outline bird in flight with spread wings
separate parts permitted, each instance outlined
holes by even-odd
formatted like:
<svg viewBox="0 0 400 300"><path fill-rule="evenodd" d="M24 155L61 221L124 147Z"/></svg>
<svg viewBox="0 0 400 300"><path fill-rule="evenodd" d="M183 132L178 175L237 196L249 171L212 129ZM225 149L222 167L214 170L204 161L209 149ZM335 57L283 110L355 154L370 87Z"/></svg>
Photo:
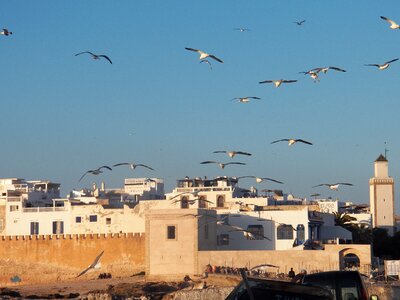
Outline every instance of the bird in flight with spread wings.
<svg viewBox="0 0 400 300"><path fill-rule="evenodd" d="M399 58L395 58L380 65L381 64L365 64L365 66L373 66L378 67L379 70L384 70L388 68L392 62L394 62L398 60L399 60Z"/></svg>
<svg viewBox="0 0 400 300"><path fill-rule="evenodd" d="M123 162L125 163L119 163L112 166L113 167L121 166L126 165L130 166L131 169L134 170L137 168L135 167L143 167L154 171L154 169L149 166L142 164L129 163L125 162L127 163Z"/></svg>
<svg viewBox="0 0 400 300"><path fill-rule="evenodd" d="M222 170L223 168L224 170L225 166L230 165L245 165L245 163L237 162L233 162L223 163L215 161L204 161L199 164L217 164Z"/></svg>
<svg viewBox="0 0 400 300"><path fill-rule="evenodd" d="M199 59L204 59L208 58L208 57L213 59L221 63L223 63L223 61L214 55L204 52L204 51L192 48L185 47L185 49L191 51L199 53L200 55Z"/></svg>
<svg viewBox="0 0 400 300"><path fill-rule="evenodd" d="M266 83L273 83L277 89L282 83L294 83L298 81L296 80L288 80L281 79L277 80L266 80L258 82L261 84Z"/></svg>
<svg viewBox="0 0 400 300"><path fill-rule="evenodd" d="M258 184L259 183L260 183L264 181L271 181L276 183L283 184L283 182L270 178L265 177L249 176L239 176L241 177L237 177L237 179L250 178L254 178Z"/></svg>
<svg viewBox="0 0 400 300"><path fill-rule="evenodd" d="M5 28L4 27L2 31L0 31L0 35L8 36L14 34L12 32Z"/></svg>
<svg viewBox="0 0 400 300"><path fill-rule="evenodd" d="M354 186L352 185L354 184L348 183L325 183L321 184L318 185L314 186L313 187L313 188L321 186L327 186L328 188L332 190L336 190L337 191L340 185Z"/></svg>
<svg viewBox="0 0 400 300"><path fill-rule="evenodd" d="M87 272L91 269L95 269L100 268L100 263L99 261L102 256L104 253L104 251L102 251L89 266L85 269L79 274L76 277L76 278L81 276Z"/></svg>
<svg viewBox="0 0 400 300"><path fill-rule="evenodd" d="M251 99L260 100L261 100L261 98L254 96L247 96L245 97L236 97L232 99L231 100L231 101L238 100L238 102L242 103L246 103L250 102Z"/></svg>
<svg viewBox="0 0 400 300"><path fill-rule="evenodd" d="M226 153L229 157L233 158L236 155L242 155L251 156L252 154L247 152L239 151L235 151L231 150L233 151L217 150L219 151L215 151L212 153Z"/></svg>
<svg viewBox="0 0 400 300"><path fill-rule="evenodd" d="M107 56L102 54L100 55L98 55L88 51L83 51L85 52L81 52L74 55L77 56L83 54L90 54L94 60L99 60L100 58L104 58L112 64L112 63L111 59Z"/></svg>
<svg viewBox="0 0 400 300"><path fill-rule="evenodd" d="M110 166L103 165L105 166L102 166L98 168L93 170L89 170L84 173L81 177L78 182L80 182L82 180L85 175L89 173L94 175L98 175L104 172L100 169L107 169L111 171L112 171L112 168L108 167Z"/></svg>
<svg viewBox="0 0 400 300"><path fill-rule="evenodd" d="M298 142L305 143L303 144L314 145L310 142L306 141L302 139L278 139L280 140L276 140L270 143L272 144L283 141L287 141L288 142L288 146L290 146Z"/></svg>

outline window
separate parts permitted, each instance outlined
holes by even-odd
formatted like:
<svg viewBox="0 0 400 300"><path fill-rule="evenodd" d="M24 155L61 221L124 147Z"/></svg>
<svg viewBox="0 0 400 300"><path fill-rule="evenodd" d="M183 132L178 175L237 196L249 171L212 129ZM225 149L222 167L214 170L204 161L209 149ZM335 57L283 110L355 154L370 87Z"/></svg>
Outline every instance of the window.
<svg viewBox="0 0 400 300"><path fill-rule="evenodd" d="M289 239L287 240L293 239L293 227L290 225L284 224L277 226L277 239L280 240Z"/></svg>
<svg viewBox="0 0 400 300"><path fill-rule="evenodd" d="M89 221L92 222L97 222L97 215L90 215L89 217Z"/></svg>
<svg viewBox="0 0 400 300"><path fill-rule="evenodd" d="M64 232L64 222L62 221L53 221L53 234L63 234Z"/></svg>
<svg viewBox="0 0 400 300"><path fill-rule="evenodd" d="M17 205L10 205L10 212L17 211L19 210L19 206Z"/></svg>
<svg viewBox="0 0 400 300"><path fill-rule="evenodd" d="M81 216L77 216L75 219L76 224L77 223L81 223L82 221L82 217Z"/></svg>
<svg viewBox="0 0 400 300"><path fill-rule="evenodd" d="M299 245L304 243L305 241L305 229L304 225L300 224L298 224L296 229L296 233L297 243Z"/></svg>
<svg viewBox="0 0 400 300"><path fill-rule="evenodd" d="M106 225L110 225L111 223L111 218L106 218Z"/></svg>
<svg viewBox="0 0 400 300"><path fill-rule="evenodd" d="M220 246L229 245L229 234L221 234L217 236L217 245Z"/></svg>
<svg viewBox="0 0 400 300"><path fill-rule="evenodd" d="M201 208L207 208L207 206L206 197L204 196L200 196L198 202L199 200L198 204L199 202L198 207Z"/></svg>
<svg viewBox="0 0 400 300"><path fill-rule="evenodd" d="M186 209L189 208L189 204L188 199L187 197L181 197L181 207L182 209Z"/></svg>
<svg viewBox="0 0 400 300"><path fill-rule="evenodd" d="M175 240L176 238L176 226L170 225L168 226L167 227L167 239L170 240Z"/></svg>
<svg viewBox="0 0 400 300"><path fill-rule="evenodd" d="M221 196L217 196L217 207L219 208L223 208L225 203L225 199L224 196L220 195Z"/></svg>
<svg viewBox="0 0 400 300"><path fill-rule="evenodd" d="M247 230L249 232L255 237L253 239L253 237L248 235L246 236L248 240L251 239L259 240L263 240L264 238L264 230L263 225L248 225Z"/></svg>
<svg viewBox="0 0 400 300"><path fill-rule="evenodd" d="M39 234L39 222L31 222L30 225L30 233L31 235L35 235Z"/></svg>

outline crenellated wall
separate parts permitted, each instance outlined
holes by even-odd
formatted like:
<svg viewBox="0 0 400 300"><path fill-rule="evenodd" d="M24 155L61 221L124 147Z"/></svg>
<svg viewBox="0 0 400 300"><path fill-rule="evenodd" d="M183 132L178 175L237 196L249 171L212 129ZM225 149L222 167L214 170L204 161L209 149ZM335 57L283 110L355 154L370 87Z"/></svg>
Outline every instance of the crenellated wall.
<svg viewBox="0 0 400 300"><path fill-rule="evenodd" d="M84 279L96 279L100 273L111 273L113 277L128 276L145 270L145 237L143 233L125 233L119 234L41 235L27 236L12 236L0 237L0 286L10 285L12 277L18 276L23 284L74 280L79 273L89 266L100 253L105 251L100 260L101 268L96 270L90 270L79 278Z"/></svg>

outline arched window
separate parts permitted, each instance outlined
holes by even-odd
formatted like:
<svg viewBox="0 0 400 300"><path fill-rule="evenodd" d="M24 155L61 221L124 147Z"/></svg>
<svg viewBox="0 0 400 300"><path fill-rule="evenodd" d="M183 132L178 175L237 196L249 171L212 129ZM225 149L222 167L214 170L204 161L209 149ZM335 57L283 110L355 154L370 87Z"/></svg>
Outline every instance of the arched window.
<svg viewBox="0 0 400 300"><path fill-rule="evenodd" d="M184 197L181 198L181 208L184 209L188 209L189 207L189 205L188 198L184 196Z"/></svg>
<svg viewBox="0 0 400 300"><path fill-rule="evenodd" d="M219 208L223 208L224 206L225 200L224 196L220 195L221 196L217 196L217 207Z"/></svg>
<svg viewBox="0 0 400 300"><path fill-rule="evenodd" d="M297 243L299 245L304 243L305 241L305 228L303 224L298 224L296 229L296 233Z"/></svg>
<svg viewBox="0 0 400 300"><path fill-rule="evenodd" d="M201 208L207 208L207 203L206 200L205 202L206 198L205 196L200 196L198 202L198 207Z"/></svg>
<svg viewBox="0 0 400 300"><path fill-rule="evenodd" d="M290 225L282 224L277 227L277 239L280 240L289 240L293 239L293 227Z"/></svg>

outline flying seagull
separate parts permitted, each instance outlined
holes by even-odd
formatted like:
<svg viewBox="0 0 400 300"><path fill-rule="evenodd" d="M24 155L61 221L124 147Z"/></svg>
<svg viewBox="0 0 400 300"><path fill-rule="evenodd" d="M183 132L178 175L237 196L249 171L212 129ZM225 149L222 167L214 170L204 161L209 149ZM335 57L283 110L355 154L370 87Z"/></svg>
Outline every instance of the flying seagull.
<svg viewBox="0 0 400 300"><path fill-rule="evenodd" d="M400 29L400 25L386 17L382 16L380 16L380 18L390 23L391 24L390 27L392 29Z"/></svg>
<svg viewBox="0 0 400 300"><path fill-rule="evenodd" d="M277 268L281 268L280 267L275 265L269 264L260 264L262 265L257 265L251 268L250 271L258 269L263 269L267 267Z"/></svg>
<svg viewBox="0 0 400 300"><path fill-rule="evenodd" d="M85 52L81 52L74 55L77 56L82 54L85 54L86 53L91 55L93 59L98 60L101 58L104 58L110 62L111 65L112 63L112 62L108 56L104 55L98 55L88 51L83 51Z"/></svg>
<svg viewBox="0 0 400 300"><path fill-rule="evenodd" d="M352 186L354 185L350 183L336 183L330 184L324 183L322 184L318 184L320 185L313 186L313 188L321 186L328 186L328 188L332 190L336 190L337 191L339 187L339 185L343 185Z"/></svg>
<svg viewBox="0 0 400 300"><path fill-rule="evenodd" d="M208 64L211 70L212 70L212 65L210 61L206 59L201 60L199 63L204 63Z"/></svg>
<svg viewBox="0 0 400 300"><path fill-rule="evenodd" d="M270 178L264 177L248 176L240 176L242 177L238 177L238 179L247 178L254 178L258 184L259 183L260 183L266 180L281 184L283 184L283 182Z"/></svg>
<svg viewBox="0 0 400 300"><path fill-rule="evenodd" d="M277 80L266 80L258 82L261 84L266 83L273 83L277 89L282 83L293 83L298 81L296 80L288 80L281 79Z"/></svg>
<svg viewBox="0 0 400 300"><path fill-rule="evenodd" d="M143 164L127 163L119 163L112 166L113 167L121 166L125 165L129 165L132 170L136 169L137 166L138 168L138 166L146 168L154 171L154 169L148 166Z"/></svg>
<svg viewBox="0 0 400 300"><path fill-rule="evenodd" d="M249 31L251 31L251 29L245 28L234 28L234 30L242 32Z"/></svg>
<svg viewBox="0 0 400 300"><path fill-rule="evenodd" d="M249 96L245 97L236 97L232 99L231 100L231 101L235 100L239 100L237 101L241 103L246 103L250 102L251 99L260 100L261 100L261 98L253 96Z"/></svg>
<svg viewBox="0 0 400 300"><path fill-rule="evenodd" d="M99 261L104 252L103 250L88 267L79 274L76 278L81 276L87 272L91 269L95 269L100 268L100 264Z"/></svg>
<svg viewBox="0 0 400 300"><path fill-rule="evenodd" d="M104 168L109 170L112 171L112 167L111 169L110 167L105 165L93 170L89 170L84 173L81 177L78 182L80 182L83 178L85 175L89 173L94 175L98 175L104 172L100 170Z"/></svg>
<svg viewBox="0 0 400 300"><path fill-rule="evenodd" d="M303 25L304 22L306 22L306 20L301 20L303 21L296 21L292 22L300 26Z"/></svg>
<svg viewBox="0 0 400 300"><path fill-rule="evenodd" d="M260 239L266 239L270 241L271 241L271 239L263 235L252 232L249 231L239 227L238 226L228 225L229 226L233 228L234 229L228 232L242 232L245 238L246 237L248 239L253 239L251 240Z"/></svg>
<svg viewBox="0 0 400 300"><path fill-rule="evenodd" d="M302 73L306 75L310 75L310 76L314 81L314 83L319 82L319 76L318 72L317 72L313 70L308 70L310 71L303 71L298 73Z"/></svg>
<svg viewBox="0 0 400 300"><path fill-rule="evenodd" d="M281 139L277 140L276 140L272 142L271 143L271 144L283 141L287 141L288 142L288 146L290 146L298 142L304 143L309 145L313 145L312 143L301 139Z"/></svg>
<svg viewBox="0 0 400 300"><path fill-rule="evenodd" d="M390 64L391 63L396 61L400 59L398 58L394 59L393 59L389 61L388 61L381 65L377 64L365 64L365 66L374 66L379 68L379 70L384 70L388 68Z"/></svg>
<svg viewBox="0 0 400 300"><path fill-rule="evenodd" d="M218 165L222 170L223 168L224 170L225 166L230 165L234 165L232 164L239 165L245 165L245 163L237 162L232 162L224 163L213 161L206 161L199 163L202 164L209 164L214 163Z"/></svg>
<svg viewBox="0 0 400 300"><path fill-rule="evenodd" d="M244 155L249 156L253 155L250 153L239 151L231 151L219 150L217 151L212 152L215 153L226 153L229 157L233 158L236 155Z"/></svg>
<svg viewBox="0 0 400 300"><path fill-rule="evenodd" d="M199 53L200 55L199 59L201 59L201 60L206 58L209 57L221 63L223 63L223 61L215 56L211 54L209 54L200 50L195 49L191 48L185 47L186 50L193 51Z"/></svg>
<svg viewBox="0 0 400 300"><path fill-rule="evenodd" d="M329 70L333 70L342 72L346 72L346 70L344 70L344 69L332 66L327 66L329 67L321 67L312 69L311 71L313 71L317 73L321 72L322 71L325 75L328 71Z"/></svg>
<svg viewBox="0 0 400 300"><path fill-rule="evenodd" d="M3 28L3 29L0 33L0 35L3 35L8 36L14 34L12 32L5 28Z"/></svg>
<svg viewBox="0 0 400 300"><path fill-rule="evenodd" d="M205 199L195 198L197 199L179 199L175 200L172 202L173 204L179 202L187 201L189 205L191 205L195 204L196 201L202 201L213 204L214 203L210 201Z"/></svg>
<svg viewBox="0 0 400 300"><path fill-rule="evenodd" d="M171 200L178 197L182 195L192 194L193 196L198 197L200 192L202 191L195 191L191 192L183 192L176 195L168 199Z"/></svg>

